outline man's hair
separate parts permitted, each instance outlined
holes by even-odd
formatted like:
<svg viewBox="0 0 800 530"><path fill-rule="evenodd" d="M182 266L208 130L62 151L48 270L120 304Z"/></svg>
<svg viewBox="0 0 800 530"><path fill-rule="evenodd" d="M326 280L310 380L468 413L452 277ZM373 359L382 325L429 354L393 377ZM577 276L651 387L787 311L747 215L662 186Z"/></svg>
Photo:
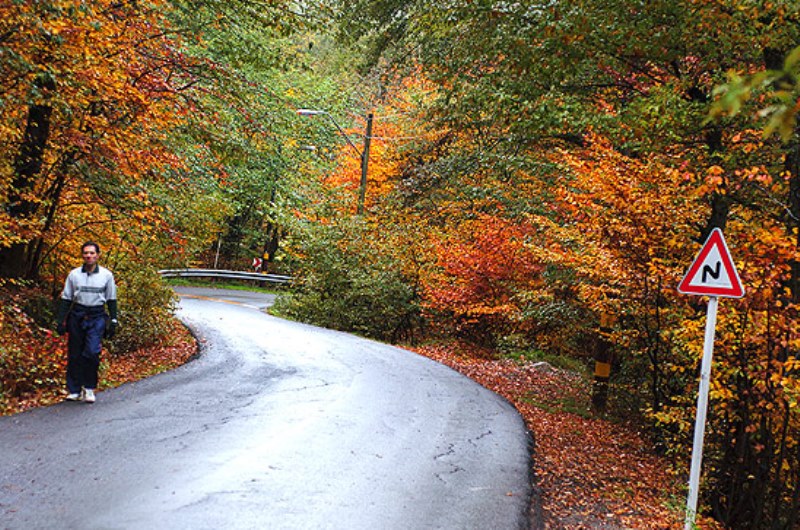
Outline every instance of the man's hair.
<svg viewBox="0 0 800 530"><path fill-rule="evenodd" d="M95 242L91 241L86 241L81 247L81 248L82 253L84 249L89 246L94 246L95 250L97 254L100 254L100 249L99 245Z"/></svg>

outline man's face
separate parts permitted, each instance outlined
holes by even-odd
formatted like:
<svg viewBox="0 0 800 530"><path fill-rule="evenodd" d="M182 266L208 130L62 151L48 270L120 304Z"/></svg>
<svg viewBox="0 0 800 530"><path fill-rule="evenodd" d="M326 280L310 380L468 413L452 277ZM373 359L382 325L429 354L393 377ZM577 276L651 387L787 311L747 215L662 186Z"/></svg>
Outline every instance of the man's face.
<svg viewBox="0 0 800 530"><path fill-rule="evenodd" d="M82 253L84 263L87 267L92 268L96 265L99 256L97 252L95 247L90 245L83 248Z"/></svg>

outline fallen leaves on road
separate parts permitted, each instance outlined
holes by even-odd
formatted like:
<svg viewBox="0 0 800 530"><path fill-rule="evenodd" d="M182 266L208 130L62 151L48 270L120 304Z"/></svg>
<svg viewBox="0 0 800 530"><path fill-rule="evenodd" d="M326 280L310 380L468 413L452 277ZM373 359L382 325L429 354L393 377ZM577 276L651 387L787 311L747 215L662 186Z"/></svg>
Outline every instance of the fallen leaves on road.
<svg viewBox="0 0 800 530"><path fill-rule="evenodd" d="M101 374L101 387L114 387L124 383L139 380L149 376L175 368L185 363L197 353L197 344L190 332L178 320L171 323L172 329L169 335L169 341L153 346L121 355L106 355Z"/></svg>
<svg viewBox="0 0 800 530"><path fill-rule="evenodd" d="M541 500L545 529L682 529L685 489L671 472L667 460L654 454L648 441L632 427L590 416L589 407L589 384L578 374L550 368L547 364L523 363L508 359L498 360L472 346L451 343L415 348L416 352L451 367L506 398L516 406L534 437L533 465ZM705 520L699 527L707 529L718 528Z"/></svg>

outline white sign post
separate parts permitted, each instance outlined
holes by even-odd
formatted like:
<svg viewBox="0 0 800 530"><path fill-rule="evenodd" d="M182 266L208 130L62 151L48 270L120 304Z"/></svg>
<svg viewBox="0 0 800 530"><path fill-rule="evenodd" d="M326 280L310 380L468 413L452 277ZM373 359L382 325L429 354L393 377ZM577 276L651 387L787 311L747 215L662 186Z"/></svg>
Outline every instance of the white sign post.
<svg viewBox="0 0 800 530"><path fill-rule="evenodd" d="M718 303L718 297L741 298L745 293L720 229L714 228L678 288L680 293L709 296L700 381L698 394L696 415L685 523L685 530L691 530L694 525L697 509L698 495L702 461L703 443L707 413L710 378Z"/></svg>

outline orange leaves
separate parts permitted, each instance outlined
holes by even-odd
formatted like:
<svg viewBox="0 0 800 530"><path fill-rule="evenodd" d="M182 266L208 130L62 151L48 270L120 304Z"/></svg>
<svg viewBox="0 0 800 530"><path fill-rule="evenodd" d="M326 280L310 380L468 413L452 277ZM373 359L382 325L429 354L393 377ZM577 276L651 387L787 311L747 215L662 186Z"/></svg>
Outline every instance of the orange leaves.
<svg viewBox="0 0 800 530"><path fill-rule="evenodd" d="M135 381L154 374L177 367L187 362L191 357L197 353L197 344L189 331L179 321L174 321L169 326L170 330L169 339L157 346L153 346L119 355L110 356L104 366L102 383L105 388L114 387L126 382Z"/></svg>
<svg viewBox="0 0 800 530"><path fill-rule="evenodd" d="M652 161L637 160L626 157L601 141L597 141L587 149L578 153L566 152L559 153L570 172L572 179L565 179L559 197L568 204L573 204L572 210L585 227L600 235L611 223L611 229L618 232L621 241L645 237L641 229L665 231L673 227L672 221L692 214L692 201L696 196L695 192L683 185L684 178L676 171Z"/></svg>
<svg viewBox="0 0 800 530"><path fill-rule="evenodd" d="M432 309L449 313L462 322L475 323L486 320L495 321L503 327L513 326L513 322L518 320L522 301L518 295L526 289L539 283L542 266L528 245L535 234L535 228L526 222L519 223L498 217L483 215L473 221L464 223L457 232L435 246L439 271L424 279L426 304Z"/></svg>
<svg viewBox="0 0 800 530"><path fill-rule="evenodd" d="M714 165L707 168L706 173L705 183L709 191L714 191L722 188L725 182L725 170L719 166Z"/></svg>
<svg viewBox="0 0 800 530"><path fill-rule="evenodd" d="M46 2L4 2L0 7L0 31L4 36L3 47L14 60L0 61L0 86L5 110L0 121L0 131L16 130L15 136L0 135L0 160L13 161L20 150L20 132L32 100L48 107L48 137L43 140L42 170L27 177L37 201L29 201L31 212L10 227L0 221L0 243L29 243L44 250L34 258L58 264L53 267L41 262L31 263L29 269L62 276L71 262L61 253L75 250L67 245L90 235L121 251L119 243L126 242L124 252L137 252L147 241L167 232L164 212L140 198L138 191L163 181L165 175L185 169L175 146L169 144L170 132L181 126L181 109L186 106L188 93L179 94L179 88L187 83L192 60L180 53L179 32L171 32L165 11L171 7L161 0L146 4L99 1L53 0ZM0 167L0 186L5 196L13 181L6 177L15 173L10 163ZM33 81L45 77L53 82L55 89L44 91ZM13 232L20 241L7 237L6 232Z"/></svg>
<svg viewBox="0 0 800 530"><path fill-rule="evenodd" d="M12 412L19 406L35 405L35 397L45 397L51 395L53 386L61 383L61 374L66 365L63 350L65 343L64 338L56 337L50 330L41 328L23 309L24 304L32 305L42 303L45 299L36 293L25 292L21 295L11 295L4 290L0 294L0 369L0 414Z"/></svg>

